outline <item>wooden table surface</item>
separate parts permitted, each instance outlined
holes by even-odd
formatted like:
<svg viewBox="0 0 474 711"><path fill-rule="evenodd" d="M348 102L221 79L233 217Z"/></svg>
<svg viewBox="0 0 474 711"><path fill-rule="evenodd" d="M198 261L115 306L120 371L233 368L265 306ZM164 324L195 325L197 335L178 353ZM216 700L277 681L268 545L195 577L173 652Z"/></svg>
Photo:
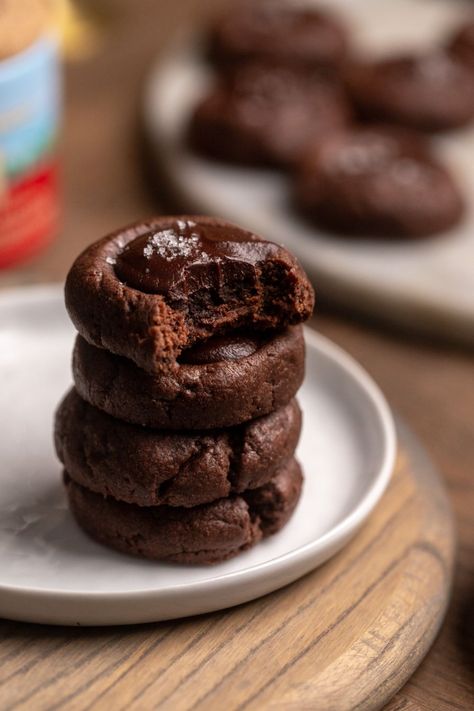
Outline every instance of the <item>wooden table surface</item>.
<svg viewBox="0 0 474 711"><path fill-rule="evenodd" d="M0 287L63 279L74 256L91 241L117 226L153 212L166 212L166 204L160 192L153 191L146 177L139 128L140 95L148 65L178 27L189 27L220 3L216 0L138 0L133 3L115 0L116 12L97 55L66 67L66 104L62 160L64 179L64 222L60 237L47 252L23 267L1 274ZM458 560L451 606L439 637L420 668L389 705L389 710L420 709L443 711L474 709L474 354L384 330L331 310L327 304L317 312L315 326L361 361L382 388L391 404L423 441L446 480L456 518L459 538ZM3 662L6 640L14 638L22 653L16 672L9 681L0 674L0 684L20 684L26 694L36 679L33 666L54 646L72 644L84 647L85 641L73 630L70 636L53 629L3 622L0 626L0 658ZM121 645L134 630L109 631L117 665L128 669ZM57 707L74 708L59 698ZM101 633L100 644L106 643L107 634Z"/></svg>

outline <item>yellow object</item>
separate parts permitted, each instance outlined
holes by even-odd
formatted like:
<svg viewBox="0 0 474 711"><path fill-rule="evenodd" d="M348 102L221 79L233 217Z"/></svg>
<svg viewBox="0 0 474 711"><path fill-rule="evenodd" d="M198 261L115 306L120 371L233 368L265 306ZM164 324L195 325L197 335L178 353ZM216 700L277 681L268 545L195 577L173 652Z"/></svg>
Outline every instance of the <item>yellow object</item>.
<svg viewBox="0 0 474 711"><path fill-rule="evenodd" d="M33 44L38 37L51 25L58 29L62 40L62 47L65 57L74 59L87 57L95 51L100 41L102 29L97 19L81 8L79 3L71 0L0 0L0 60L17 54Z"/></svg>
<svg viewBox="0 0 474 711"><path fill-rule="evenodd" d="M21 52L34 43L37 38L41 35L47 26L50 18L50 10L48 0L1 0L0 5L0 59L8 58Z"/></svg>
<svg viewBox="0 0 474 711"><path fill-rule="evenodd" d="M100 41L101 34L101 29L96 21L79 8L78 4L68 0L43 0L43 2L49 2L53 11L53 20L59 29L62 39L63 53L69 59L82 59L94 53Z"/></svg>

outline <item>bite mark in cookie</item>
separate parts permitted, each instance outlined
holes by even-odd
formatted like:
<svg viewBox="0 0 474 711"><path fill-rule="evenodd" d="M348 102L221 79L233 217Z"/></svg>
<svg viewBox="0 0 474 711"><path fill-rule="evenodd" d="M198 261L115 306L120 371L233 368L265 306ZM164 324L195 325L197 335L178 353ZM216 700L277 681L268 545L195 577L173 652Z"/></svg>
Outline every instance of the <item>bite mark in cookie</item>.
<svg viewBox="0 0 474 711"><path fill-rule="evenodd" d="M215 217L162 217L137 224L108 236L86 249L73 265L66 282L66 303L70 316L79 332L89 343L133 360L139 367L155 373L176 368L179 355L184 349L218 334L246 328L256 331L274 331L304 321L311 313L314 302L313 290L303 270L287 250Z"/></svg>
<svg viewBox="0 0 474 711"><path fill-rule="evenodd" d="M212 346L214 339L203 345L182 353L183 361L174 369L158 374L151 374L137 367L132 361L91 345L81 337L77 338L73 356L73 375L76 388L82 398L110 415L132 423L158 429L207 429L233 426L267 414L289 402L294 396L303 381L305 348L302 326L293 326L271 337L262 337L256 350L242 357L205 362L211 348L215 357L219 348ZM232 350L234 356L237 346L229 336L225 352ZM237 344L243 346L238 337Z"/></svg>

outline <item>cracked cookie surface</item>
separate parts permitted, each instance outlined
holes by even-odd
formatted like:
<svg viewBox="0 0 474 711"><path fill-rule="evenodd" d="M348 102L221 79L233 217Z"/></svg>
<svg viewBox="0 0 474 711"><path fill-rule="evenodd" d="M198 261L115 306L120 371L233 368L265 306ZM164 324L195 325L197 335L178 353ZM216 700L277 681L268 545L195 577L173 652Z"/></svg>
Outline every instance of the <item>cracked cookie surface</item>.
<svg viewBox="0 0 474 711"><path fill-rule="evenodd" d="M337 71L348 52L349 44L348 33L343 23L327 9L318 8L306 3L293 3L283 0L242 0L237 3L233 3L216 21L211 31L209 54L219 67L250 61L263 61L276 65L292 66L300 70L316 69L331 74Z"/></svg>
<svg viewBox="0 0 474 711"><path fill-rule="evenodd" d="M166 505L188 507L210 502L245 490L260 487L272 477L279 466L293 455L301 430L301 412L295 400L271 414L235 428L202 433L192 432L173 433L156 431L126 423L111 417L83 401L74 389L68 393L57 411L55 430L56 451L70 477L77 483L93 491L125 502L142 506Z"/></svg>
<svg viewBox="0 0 474 711"><path fill-rule="evenodd" d="M280 469L269 483L253 491L247 501L248 493L222 499L212 503L192 508L175 508L167 506L140 507L96 494L77 484L65 472L65 481L70 507L78 523L94 539L117 550L146 558L190 564L214 564L230 558L251 547L263 537L274 534L286 524L298 503L302 487L301 469L296 460L292 459Z"/></svg>
<svg viewBox="0 0 474 711"><path fill-rule="evenodd" d="M192 148L207 158L244 165L271 166L291 168L304 152L307 146L349 123L350 109L343 93L339 88L328 82L319 80L311 74L296 72L284 67L270 67L258 65L245 65L233 71L230 77L223 76L195 108L189 127L189 140Z"/></svg>

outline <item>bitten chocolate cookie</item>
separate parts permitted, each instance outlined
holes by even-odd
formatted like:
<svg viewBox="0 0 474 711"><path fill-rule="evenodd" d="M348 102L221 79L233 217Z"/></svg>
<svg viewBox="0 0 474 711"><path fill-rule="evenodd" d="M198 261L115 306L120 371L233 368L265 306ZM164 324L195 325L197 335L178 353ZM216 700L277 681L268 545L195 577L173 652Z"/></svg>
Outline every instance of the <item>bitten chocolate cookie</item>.
<svg viewBox="0 0 474 711"><path fill-rule="evenodd" d="M448 53L438 52L426 55L393 57L373 63L354 66L347 72L347 87L356 108L363 118L378 121L386 121L422 131L440 131L458 128L470 122L474 117L474 83L472 72Z"/></svg>
<svg viewBox="0 0 474 711"><path fill-rule="evenodd" d="M79 333L91 344L131 359L140 367L153 373L177 368L177 358L184 349L219 333L249 327L255 332L273 330L304 321L311 313L314 302L314 292L304 272L295 259L286 249L219 219L204 217L161 217L138 223L108 236L86 249L74 263L67 277L65 293L68 312Z"/></svg>
<svg viewBox="0 0 474 711"><path fill-rule="evenodd" d="M298 463L293 459L283 467L267 485L252 492L247 503L247 494L219 500L213 503L185 509L162 506L145 508L103 497L73 482L66 473L65 480L70 508L80 526L96 540L120 551L148 558L183 563L206 564L216 563L232 557L255 544L262 538L280 530L289 519L297 504L302 489L302 475Z"/></svg>
<svg viewBox="0 0 474 711"><path fill-rule="evenodd" d="M294 454L301 428L301 412L295 400L267 416L259 418L239 427L207 433L178 432L174 433L156 431L128 424L109 416L85 402L73 389L67 395L56 413L55 438L57 454L72 480L97 493L140 506L166 505L188 507L210 502L240 492L262 486L273 476L278 468Z"/></svg>
<svg viewBox="0 0 474 711"><path fill-rule="evenodd" d="M184 352L178 368L155 376L139 368L131 361L90 345L82 337L77 339L73 357L73 374L76 388L81 397L91 404L113 416L133 423L159 429L205 429L232 426L269 413L286 404L294 397L304 377L304 340L301 326L289 328L271 338L260 338L256 336L219 336Z"/></svg>
<svg viewBox="0 0 474 711"><path fill-rule="evenodd" d="M467 23L457 30L450 40L447 48L448 52L461 61L472 71L474 70L474 19Z"/></svg>
<svg viewBox="0 0 474 711"><path fill-rule="evenodd" d="M231 77L223 76L213 90L200 102L193 115L190 126L190 143L194 149L210 158L245 165L289 167L298 159L308 143L318 140L348 122L350 111L342 92L326 82L315 80L313 76L296 72L286 68L271 68L260 65L244 65L233 72Z"/></svg>
<svg viewBox="0 0 474 711"><path fill-rule="evenodd" d="M316 68L327 72L339 67L347 52L348 40L346 29L340 21L329 12L316 9L312 3L293 3L282 0L241 0L236 2L217 21L211 32L209 53L212 59L220 66L245 61L267 61L295 66L299 68Z"/></svg>
<svg viewBox="0 0 474 711"><path fill-rule="evenodd" d="M332 137L309 152L300 167L295 186L295 200L301 211L323 228L342 233L346 236L365 235L380 238L422 238L448 229L459 221L463 212L463 200L457 186L446 169L432 156L424 142L417 135L392 129L372 127L359 129Z"/></svg>

